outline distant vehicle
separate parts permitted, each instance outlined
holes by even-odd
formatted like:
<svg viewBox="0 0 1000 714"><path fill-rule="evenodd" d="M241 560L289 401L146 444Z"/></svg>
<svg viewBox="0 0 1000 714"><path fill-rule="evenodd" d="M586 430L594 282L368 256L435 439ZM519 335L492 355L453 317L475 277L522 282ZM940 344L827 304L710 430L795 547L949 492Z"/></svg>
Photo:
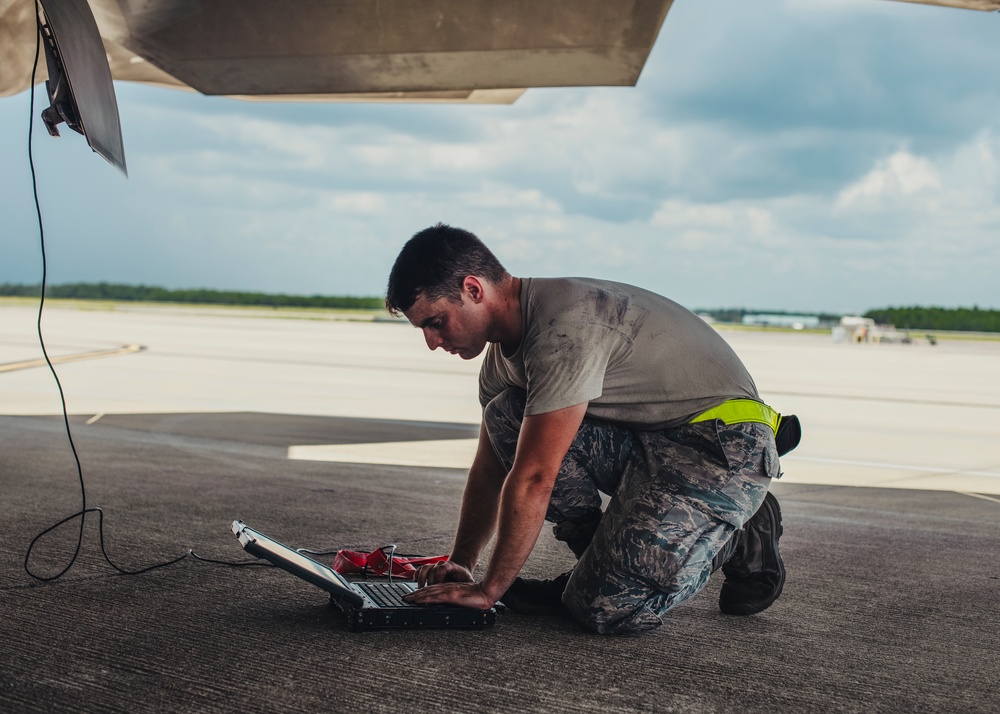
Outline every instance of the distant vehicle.
<svg viewBox="0 0 1000 714"><path fill-rule="evenodd" d="M832 329L833 338L835 342L876 343L891 343L912 344L912 338L908 332L897 330L894 325L882 324L877 324L873 319L859 316L843 316L839 324Z"/></svg>

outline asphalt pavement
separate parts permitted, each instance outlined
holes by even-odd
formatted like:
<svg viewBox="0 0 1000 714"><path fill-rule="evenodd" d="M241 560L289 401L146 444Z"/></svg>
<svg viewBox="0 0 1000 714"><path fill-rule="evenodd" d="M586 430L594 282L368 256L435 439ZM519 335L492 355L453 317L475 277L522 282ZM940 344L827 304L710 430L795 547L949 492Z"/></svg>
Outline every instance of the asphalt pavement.
<svg viewBox="0 0 1000 714"><path fill-rule="evenodd" d="M727 333L771 404L801 416L806 435L773 488L783 508L788 576L783 596L768 610L750 618L725 617L716 607L721 578L671 614L658 631L638 637L594 636L566 618L504 614L491 631L351 632L324 592L273 567L215 565L190 556L243 563L247 558L228 528L236 518L294 547L368 549L395 542L403 552L434 555L449 551L465 478L461 446L476 436L475 365L425 351L418 335L404 326L343 323L181 310L54 310L45 317L51 349L59 357L107 353L58 363L86 486L87 505L103 511L103 548L117 566L130 572L185 556L175 564L138 575L121 575L104 559L97 513L88 514L78 559L63 577L44 583L25 572L25 554L34 536L82 507L80 486L51 377L37 366L29 308L0 309L0 414L0 539L0 710L14 712L403 711L911 712L1000 710L1000 591L995 553L1000 552L1000 384L994 379L998 343L851 346L808 335ZM53 577L68 565L76 547L79 519L39 539L27 565L39 577ZM572 555L545 529L524 574L549 577L572 567Z"/></svg>

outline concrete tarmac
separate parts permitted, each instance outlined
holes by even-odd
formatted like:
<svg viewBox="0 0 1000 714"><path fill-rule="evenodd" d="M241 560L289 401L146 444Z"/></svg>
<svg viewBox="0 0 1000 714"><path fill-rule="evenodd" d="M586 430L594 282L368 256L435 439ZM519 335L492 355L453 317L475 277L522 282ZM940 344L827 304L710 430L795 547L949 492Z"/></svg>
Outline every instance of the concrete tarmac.
<svg viewBox="0 0 1000 714"><path fill-rule="evenodd" d="M32 307L0 304L0 387L0 483L6 508L0 523L0 594L5 614L0 629L0 708L6 711L345 711L349 710L548 711L996 711L1000 706L1000 581L993 562L1000 543L1000 384L994 374L1000 342L941 342L937 345L834 345L826 335L724 331L747 363L765 399L781 411L798 413L806 431L800 449L782 461L786 476L773 486L784 510L783 552L789 572L785 592L772 608L752 618L727 618L716 609L720 577L649 636L612 638L591 635L565 619L505 614L491 632L450 631L351 633L321 591L274 568L218 566L190 559L138 576L120 576L103 560L96 516L88 516L80 558L66 576L44 585L24 573L25 550L36 533L80 508L80 493L53 380L44 368L24 365L39 358ZM58 364L87 487L87 505L103 508L106 553L125 570L137 569L194 551L207 558L245 559L227 526L235 517L298 548L369 548L392 542L408 553L446 554L457 518L469 442L477 434L476 364L426 350L418 331L396 323L349 322L272 312L148 306L85 312L56 306L42 320L51 355L105 354ZM78 520L41 539L29 563L34 573L50 577L66 566L75 549ZM525 572L549 577L572 566L572 557L545 530ZM132 344L142 350L109 354Z"/></svg>

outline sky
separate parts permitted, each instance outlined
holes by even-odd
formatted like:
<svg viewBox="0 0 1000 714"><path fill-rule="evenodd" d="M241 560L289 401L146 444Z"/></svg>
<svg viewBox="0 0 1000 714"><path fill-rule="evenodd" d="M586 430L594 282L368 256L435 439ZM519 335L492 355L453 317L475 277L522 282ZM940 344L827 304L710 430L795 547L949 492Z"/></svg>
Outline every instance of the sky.
<svg viewBox="0 0 1000 714"><path fill-rule="evenodd" d="M512 106L253 103L116 82L129 174L127 181L68 130L55 140L36 122L33 146L45 229L49 284L80 281L328 295L382 295L393 260L408 236L441 220L477 233L516 276L583 275L627 282L660 292L694 309L741 307L758 310L857 312L890 305L1000 306L1000 15L872 0L675 0L636 87L530 89ZM0 101L0 282L39 283L41 262L27 157L28 92ZM42 87L36 88L36 116L44 105Z"/></svg>

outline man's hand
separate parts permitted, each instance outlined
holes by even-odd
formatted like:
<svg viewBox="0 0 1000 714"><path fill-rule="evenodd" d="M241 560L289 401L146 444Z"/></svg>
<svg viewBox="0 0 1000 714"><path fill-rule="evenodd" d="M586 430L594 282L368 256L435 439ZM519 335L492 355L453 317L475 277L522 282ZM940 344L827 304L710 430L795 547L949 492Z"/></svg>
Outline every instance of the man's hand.
<svg viewBox="0 0 1000 714"><path fill-rule="evenodd" d="M480 610L489 610L495 603L495 599L490 598L483 589L482 583L470 582L450 582L426 586L404 596L404 600L415 605L450 604Z"/></svg>
<svg viewBox="0 0 1000 714"><path fill-rule="evenodd" d="M418 570L416 579L419 589L404 596L404 600L416 605L449 604L476 609L486 610L493 607L495 600L491 600L482 588L482 584L474 582L474 577L469 569L453 561L443 561L423 566Z"/></svg>
<svg viewBox="0 0 1000 714"><path fill-rule="evenodd" d="M470 583L474 581L472 573L465 567L449 560L421 566L417 571L416 580L418 587L423 588L424 586L449 582Z"/></svg>

